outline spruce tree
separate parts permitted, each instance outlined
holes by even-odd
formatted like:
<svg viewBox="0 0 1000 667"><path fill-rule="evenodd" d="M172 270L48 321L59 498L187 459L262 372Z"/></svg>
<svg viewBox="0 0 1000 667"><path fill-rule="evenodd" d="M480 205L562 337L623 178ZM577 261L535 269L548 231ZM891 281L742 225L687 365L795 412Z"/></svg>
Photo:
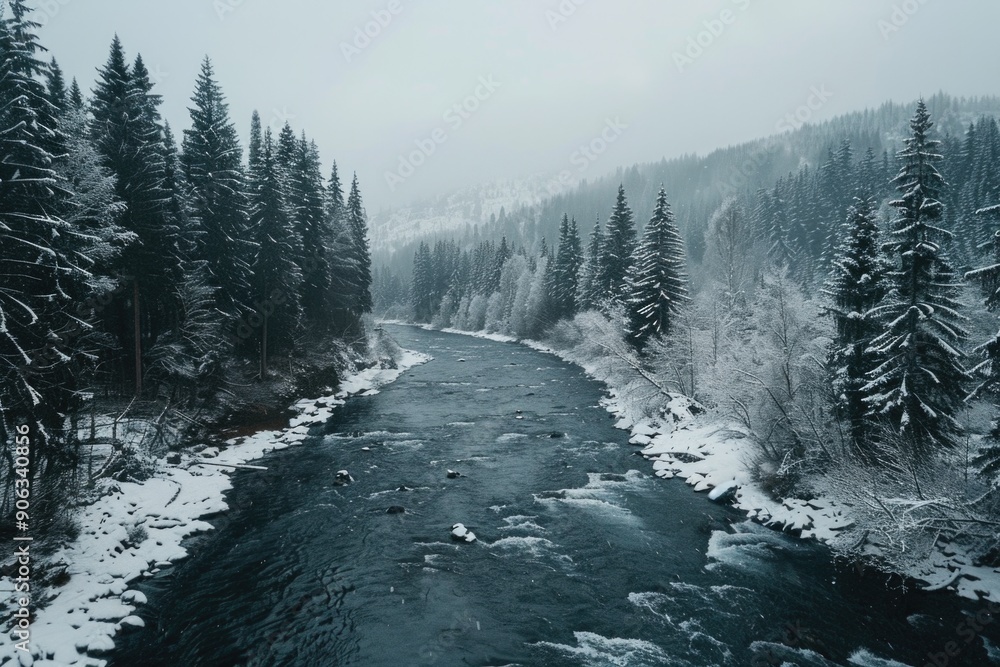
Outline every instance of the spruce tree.
<svg viewBox="0 0 1000 667"><path fill-rule="evenodd" d="M935 449L954 446L962 429L955 416L965 396L965 386L970 378L962 363L961 342L967 337L958 301L959 287L943 247L951 238L951 234L936 224L942 217L941 193L947 185L935 166L942 158L936 151L940 142L930 138L931 121L924 102L920 101L910 126L912 132L899 156L903 165L894 182L902 197L890 203L899 212L884 248L895 264L888 277L889 290L883 302L869 313L878 320L884 331L872 342L871 349L884 360L870 374L871 382L863 389L871 394L867 399L873 415L887 418L899 435L914 461L926 461Z"/></svg>
<svg viewBox="0 0 1000 667"><path fill-rule="evenodd" d="M352 326L353 316L351 311L352 295L356 290L355 282L356 274L352 237L347 226L345 214L346 205L337 164L334 160L325 193L325 225L324 240L328 251L329 271L329 286L326 297L327 320L329 325L337 332L344 333Z"/></svg>
<svg viewBox="0 0 1000 667"><path fill-rule="evenodd" d="M660 187L654 212L645 230L638 252L634 272L629 278L629 292L627 304L629 341L641 352L651 338L670 335L674 319L682 307L689 299L685 256L683 240L673 218L665 190Z"/></svg>
<svg viewBox="0 0 1000 667"><path fill-rule="evenodd" d="M355 173L346 205L346 220L352 243L352 251L355 264L355 275L354 286L356 291L353 296L353 310L357 318L372 311L371 284L371 259L367 231L367 218L363 205L357 176Z"/></svg>
<svg viewBox="0 0 1000 667"><path fill-rule="evenodd" d="M579 277L582 258L579 234L575 219L571 221L565 213L560 226L558 248L555 260L550 265L551 286L550 291L552 299L553 319L572 318L577 310L577 294L579 287Z"/></svg>
<svg viewBox="0 0 1000 667"><path fill-rule="evenodd" d="M79 110L83 110L85 106L85 103L82 92L75 77L74 77L71 83L68 99L70 105L74 108Z"/></svg>
<svg viewBox="0 0 1000 667"><path fill-rule="evenodd" d="M252 272L253 294L256 312L254 322L259 333L259 359L260 379L266 379L268 371L268 360L275 353L291 349L300 323L300 307L299 292L301 280L301 269L295 261L301 251L301 240L294 228L293 221L285 200L281 170L272 136L268 129L263 140L260 166L252 182L250 223L256 236L256 252Z"/></svg>
<svg viewBox="0 0 1000 667"><path fill-rule="evenodd" d="M590 236L587 253L580 269L579 288L577 298L578 307L580 311L590 310L597 307L601 299L599 275L601 251L603 238L600 221L598 218Z"/></svg>
<svg viewBox="0 0 1000 667"><path fill-rule="evenodd" d="M413 310L415 322L429 322L433 314L433 295L434 283L432 261L430 249L426 243L421 241L415 254L413 265L413 276L411 286L411 306Z"/></svg>
<svg viewBox="0 0 1000 667"><path fill-rule="evenodd" d="M248 146L248 175L252 178L258 169L259 170L261 162L261 155L263 139L261 121L258 111L254 110L252 114L251 123L250 136Z"/></svg>
<svg viewBox="0 0 1000 667"><path fill-rule="evenodd" d="M989 340L975 350L983 359L971 371L979 382L970 394L970 398L995 397L1000 393L1000 331ZM994 312L1000 310L1000 229L994 232L990 249L989 262L986 266L971 271L966 274L966 279L980 283L984 296L984 304L987 310ZM1000 420L995 421L985 444L980 450L974 462L984 474L994 478L1000 473ZM980 209L977 214L991 220L995 228L1000 214L1000 205Z"/></svg>
<svg viewBox="0 0 1000 667"><path fill-rule="evenodd" d="M627 291L627 279L637 245L636 232L633 213L628 204L623 185L620 185L614 210L606 226L604 237L601 244L601 251L598 267L597 278L602 301L611 301L624 302Z"/></svg>
<svg viewBox="0 0 1000 667"><path fill-rule="evenodd" d="M879 365L879 357L868 347L880 332L881 322L871 314L886 295L886 282L889 265L881 251L874 198L857 199L848 216L848 235L842 242L834 262L832 275L824 291L830 301L829 311L836 325L836 337L831 346L827 362L838 403L835 409L849 425L849 435L853 453L866 462L874 462L867 399L869 395L865 388L869 382L868 373Z"/></svg>
<svg viewBox="0 0 1000 667"><path fill-rule="evenodd" d="M203 227L204 238L196 256L207 261L214 283L218 288L218 306L230 319L259 308L252 299L250 264L257 250L250 238L245 177L242 167L242 152L235 129L229 117L228 107L221 89L215 79L211 61L206 57L203 62L190 109L192 126L184 131L181 160L185 176L191 190L193 208Z"/></svg>
<svg viewBox="0 0 1000 667"><path fill-rule="evenodd" d="M95 242L57 214L66 208L71 187L53 167L57 157L45 147L66 141L55 119L59 111L53 106L41 81L47 66L38 58L41 50L35 34L40 25L31 19L30 10L22 0L8 0L9 16L0 12L0 442L12 443L16 425L27 424L31 430L32 447L29 454L29 472L34 478L45 468L48 475L72 460L71 452L62 446L69 438L63 431L66 413L79 407L82 369L88 361L75 333L80 330L82 314L78 314L74 299L88 295L88 262L101 252L110 253L113 249L94 246L92 258L82 253L86 243Z"/></svg>
<svg viewBox="0 0 1000 667"><path fill-rule="evenodd" d="M327 246L326 210L324 186L318 147L303 134L298 142L293 170L290 181L291 187L289 194L293 208L294 223L302 242L302 253L297 259L302 275L301 295L304 313L310 323L319 325L326 321L326 298L331 283L329 254Z"/></svg>
<svg viewBox="0 0 1000 667"><path fill-rule="evenodd" d="M119 312L126 303L116 304L109 310L106 320L124 348L132 351L127 362L133 373L135 393L141 393L143 381L143 352L165 329L172 318L169 294L179 278L174 243L177 230L168 213L169 196L164 187L164 156L159 111L160 97L153 93L147 70L139 56L131 68L127 65L122 45L117 36L113 40L107 63L100 71L92 102L91 137L105 165L116 177L118 196L126 207L120 224L136 236L138 242L129 247L122 258L122 270L129 284L129 313Z"/></svg>
<svg viewBox="0 0 1000 667"><path fill-rule="evenodd" d="M62 113L66 108L69 101L65 80L62 70L57 61L53 58L45 72L47 93L48 100L57 113Z"/></svg>

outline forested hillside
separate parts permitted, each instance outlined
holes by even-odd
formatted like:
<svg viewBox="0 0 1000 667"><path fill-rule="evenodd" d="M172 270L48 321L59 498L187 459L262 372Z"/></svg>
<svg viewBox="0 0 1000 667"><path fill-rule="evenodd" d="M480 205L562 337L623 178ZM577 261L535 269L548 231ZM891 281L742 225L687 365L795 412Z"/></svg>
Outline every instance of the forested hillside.
<svg viewBox="0 0 1000 667"><path fill-rule="evenodd" d="M50 496L49 513L60 507L59 494L76 491L99 476L142 477L145 457L182 441L185 432L202 432L229 412L272 401L303 375L325 373L324 383L335 383L337 371L366 352L363 318L371 309L369 252L365 211L356 177L346 197L336 164L324 179L317 144L288 126L262 129L258 114L244 120L249 131L248 160L209 57L203 61L190 103L190 126L178 134L160 116L161 99L140 54L130 58L117 36L89 94L65 78L56 60L47 60L27 3L13 0L0 20L0 440L11 441L17 427L30 428L30 470L36 497ZM14 458L5 448L0 515L13 511Z"/></svg>
<svg viewBox="0 0 1000 667"><path fill-rule="evenodd" d="M895 175L895 153L906 136L913 105L888 102L877 109L848 114L817 125L806 124L779 135L714 151L706 156L690 155L619 169L614 173L569 189L542 178L527 182L509 182L466 191L397 212L382 212L376 218L382 230L372 244L376 268L388 270L382 281L391 282L394 275L405 281L412 270L411 261L420 244L454 240L466 249L481 241L498 241L505 236L512 247L537 248L543 238L550 244L557 238L561 218L566 213L588 232L609 214L619 184L629 193L640 226L651 217L659 187L667 189L677 222L694 261L701 261L708 221L724 200L733 196L742 198L753 213L763 190L778 195L787 210L783 215L801 217L817 207L829 217L836 171L846 158L857 162L871 151L869 168L887 192L889 178ZM950 184L947 214L958 214L956 198L981 197L967 189L982 190L981 183L993 177L983 172L962 192L971 159L982 165L995 147L990 119L1000 116L1000 98L957 99L941 92L925 101L935 121L935 134L942 142L947 162L941 168ZM379 307L386 308L400 293L389 284L389 295ZM968 201L965 210L985 203ZM976 140L977 129L984 133L984 141ZM969 151L978 151L978 158L965 157Z"/></svg>
<svg viewBox="0 0 1000 667"><path fill-rule="evenodd" d="M1000 184L996 158L1000 143L996 118L986 114L972 120L947 103L947 122L969 124L958 138L935 124L928 104L918 102L897 151L888 156L873 125L869 144L856 149L857 135L839 137L831 132L899 113L893 105L814 130L831 143L816 167L800 157L801 167L765 185L763 178L779 168L756 166L737 188L704 181L647 189L656 167L628 169L610 200L586 209L601 184L543 203L541 212L564 206L557 233L536 242L516 232L497 240L421 242L416 252L408 290L389 266L376 272L376 298L392 312L443 327L545 340L559 349L587 349L654 388L651 415L672 395L684 394L750 435L758 452L752 465L761 487L778 498L824 494L862 507L870 542L891 559L927 558L943 538L972 543L976 557L991 559L997 544L987 526L997 516L996 484L1000 453L994 406L1000 368L995 316L1000 258ZM643 229L630 201L639 210L653 208ZM700 218L689 207L718 202ZM684 226L674 200L689 202ZM679 167L663 164L661 176Z"/></svg>

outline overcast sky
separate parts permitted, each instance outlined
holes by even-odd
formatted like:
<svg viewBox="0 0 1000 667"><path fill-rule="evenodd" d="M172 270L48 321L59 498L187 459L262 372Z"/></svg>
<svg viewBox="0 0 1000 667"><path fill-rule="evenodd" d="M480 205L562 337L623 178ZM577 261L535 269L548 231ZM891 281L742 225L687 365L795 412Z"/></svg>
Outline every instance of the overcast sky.
<svg viewBox="0 0 1000 667"><path fill-rule="evenodd" d="M591 178L625 165L709 150L787 129L789 112L817 121L891 100L904 102L942 90L957 95L991 95L998 91L1000 3L995 0L782 0L248 0L39 0L42 42L88 92L116 31L131 58L141 52L165 99L163 113L178 132L188 126L187 108L202 57L211 56L242 138L246 138L252 109L279 128L286 119L319 142L326 165L334 158L345 172L358 171L369 212L469 184L560 171ZM369 44L357 38L367 25ZM593 142L594 153L577 150Z"/></svg>

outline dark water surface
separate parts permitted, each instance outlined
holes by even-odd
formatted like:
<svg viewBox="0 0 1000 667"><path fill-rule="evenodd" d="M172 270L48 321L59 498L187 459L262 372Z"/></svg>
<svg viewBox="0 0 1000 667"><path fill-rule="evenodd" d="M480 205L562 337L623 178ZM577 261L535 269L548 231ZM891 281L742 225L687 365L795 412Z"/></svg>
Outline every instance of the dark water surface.
<svg viewBox="0 0 1000 667"><path fill-rule="evenodd" d="M113 666L332 665L622 665L862 665L923 667L935 653L939 665L993 665L979 634L957 631L963 613L983 607L945 595L909 594L878 576L833 564L829 551L747 523L738 512L712 504L679 481L660 481L599 404L603 388L574 367L525 347L403 327L389 327L404 347L430 353L435 360L411 370L376 395L352 399L304 445L267 456L268 472L239 473L228 499L233 510L215 522L218 530L193 542L192 557L141 586L150 603L139 611L148 627L119 636ZM450 542L450 527L464 522L480 539L468 545ZM334 473L347 468L356 482L337 487ZM944 654L949 641L963 652L954 658ZM405 514L387 514L392 506L405 507ZM449 468L463 476L448 480Z"/></svg>

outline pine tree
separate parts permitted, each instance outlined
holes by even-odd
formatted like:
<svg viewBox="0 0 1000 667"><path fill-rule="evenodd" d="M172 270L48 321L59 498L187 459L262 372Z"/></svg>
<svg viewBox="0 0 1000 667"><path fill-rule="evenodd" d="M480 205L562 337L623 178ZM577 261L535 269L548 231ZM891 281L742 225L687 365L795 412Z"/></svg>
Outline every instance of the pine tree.
<svg viewBox="0 0 1000 667"><path fill-rule="evenodd" d="M599 218L590 236L586 257L580 268L579 289L577 297L579 311L586 311L597 307L600 301L600 285L598 273L600 266L600 261L603 236Z"/></svg>
<svg viewBox="0 0 1000 667"><path fill-rule="evenodd" d="M553 263L548 264L552 267L550 272L551 278L550 292L553 306L553 319L570 318L577 313L577 293L579 289L579 275L583 259L581 251L579 234L575 219L570 221L568 215L564 214L560 227L557 255Z"/></svg>
<svg viewBox="0 0 1000 667"><path fill-rule="evenodd" d="M962 429L954 415L965 397L964 385L971 379L961 363L963 353L959 346L966 337L958 297L959 287L942 245L950 240L952 234L934 224L942 218L941 193L947 185L935 166L942 158L935 152L940 142L931 139L928 133L933 124L922 100L910 124L912 135L899 155L903 167L894 182L902 197L890 203L899 212L884 249L896 265L889 275L889 290L883 302L869 313L880 321L883 331L873 342L870 348L884 360L870 373L871 381L863 390L872 393L867 400L874 415L886 417L899 434L914 461L926 461L935 448L954 446Z"/></svg>
<svg viewBox="0 0 1000 667"><path fill-rule="evenodd" d="M357 177L355 173L346 205L346 221L352 242L352 252L355 264L356 278L353 282L355 289L352 308L357 318L372 311L371 286L371 260L367 232L367 218L363 205Z"/></svg>
<svg viewBox="0 0 1000 667"><path fill-rule="evenodd" d="M837 411L849 423L852 451L864 461L873 462L866 387L869 381L868 373L879 365L879 358L869 347L880 331L881 322L870 314L886 295L886 280L889 266L881 251L873 198L857 199L848 216L849 231L838 252L834 263L832 275L824 291L831 303L829 310L836 325L836 337L831 347L827 363L832 375L832 383L838 400Z"/></svg>
<svg viewBox="0 0 1000 667"><path fill-rule="evenodd" d="M988 341L975 349L983 360L970 371L979 379L979 383L970 394L970 398L989 396L994 397L1000 393L1000 331ZM1000 231L995 231L991 245L990 264L966 273L966 279L978 282L983 290L985 307L993 313L1000 309ZM985 444L973 462L981 468L982 473L995 478L1000 472L1000 420L996 420ZM986 217L996 225L996 221L1000 216L1000 204L978 210L978 215Z"/></svg>
<svg viewBox="0 0 1000 667"><path fill-rule="evenodd" d="M309 142L304 133L298 142L290 183L289 197L292 205L294 223L302 242L302 253L297 259L302 275L302 303L305 316L313 324L325 324L327 295L331 283L329 254L327 248L326 208L324 187L318 148L314 142Z"/></svg>
<svg viewBox="0 0 1000 667"><path fill-rule="evenodd" d="M633 261L633 256L637 246L636 232L633 213L628 205L623 185L620 185L614 210L606 226L605 235L601 244L601 253L598 266L598 282L603 301L624 302L627 290L627 277Z"/></svg>
<svg viewBox="0 0 1000 667"><path fill-rule="evenodd" d="M257 250L253 266L252 281L256 307L255 323L259 331L260 378L267 378L269 358L275 353L292 348L299 326L301 314L299 296L301 270L295 260L301 252L301 239L294 228L293 221L285 200L281 170L272 136L269 130L264 135L260 165L252 184L250 223L255 232Z"/></svg>
<svg viewBox="0 0 1000 667"><path fill-rule="evenodd" d="M433 314L433 269L430 250L426 243L421 241L415 254L413 265L413 276L411 286L411 304L413 309L415 322L429 322Z"/></svg>
<svg viewBox="0 0 1000 667"><path fill-rule="evenodd" d="M0 9L0 277L0 442L11 443L17 424L27 424L31 428L30 473L35 478L44 470L50 478L59 465L71 462L70 452L61 446L69 438L62 431L66 414L79 406L80 374L87 361L77 333L88 328L73 301L93 294L88 287L90 262L99 260L98 254L114 252L58 216L58 211L66 209L71 186L52 168L57 157L45 147L65 143L66 138L55 119L58 113L40 80L46 68L37 55L41 52L35 33L40 25L30 18L30 10L22 0L8 0L9 17ZM93 258L83 250L92 243Z"/></svg>
<svg viewBox="0 0 1000 667"><path fill-rule="evenodd" d="M218 288L218 307L231 318L260 308L252 301L250 263L257 250L250 238L245 178L242 168L242 152L235 129L229 117L228 107L221 89L215 79L211 61L206 57L202 64L190 110L192 127L184 131L181 160L186 179L191 189L193 209L204 229L204 240L196 256L207 261L215 284Z"/></svg>
<svg viewBox="0 0 1000 667"><path fill-rule="evenodd" d="M58 114L66 110L69 101L64 76L61 68L53 57L45 73L47 93L48 101Z"/></svg>
<svg viewBox="0 0 1000 667"><path fill-rule="evenodd" d="M251 123L250 135L248 147L248 174L252 177L259 169L261 165L261 155L263 139L261 121L258 111L254 110L252 114Z"/></svg>
<svg viewBox="0 0 1000 667"><path fill-rule="evenodd" d="M646 227L635 264L634 274L629 277L629 294L627 304L629 341L641 352L650 338L670 335L674 319L688 299L688 284L683 240L673 218L665 190L661 186L653 215Z"/></svg>
<svg viewBox="0 0 1000 667"><path fill-rule="evenodd" d="M82 92L75 77L74 77L71 84L68 99L71 106L76 109L80 110L84 110L85 103Z"/></svg>
<svg viewBox="0 0 1000 667"><path fill-rule="evenodd" d="M126 207L120 224L137 237L138 242L132 245L122 257L122 268L130 284L129 325L125 324L126 313L117 313L121 305L111 309L109 323L117 322L113 329L122 346L131 350L130 361L136 393L141 393L143 384L143 350L163 332L172 318L169 294L179 279L174 242L177 230L168 213L168 194L164 188L164 156L159 111L160 97L153 93L147 70L139 56L131 68L127 65L121 41L115 36L107 64L100 70L92 105L91 137L104 162L117 179L117 194Z"/></svg>
<svg viewBox="0 0 1000 667"><path fill-rule="evenodd" d="M325 244L329 249L328 257L329 265L329 286L326 299L329 323L336 332L346 332L353 326L352 297L357 291L356 279L357 275L356 262L353 250L353 239L348 227L345 213L346 209L342 187L336 162L334 162L327 185L325 200Z"/></svg>

